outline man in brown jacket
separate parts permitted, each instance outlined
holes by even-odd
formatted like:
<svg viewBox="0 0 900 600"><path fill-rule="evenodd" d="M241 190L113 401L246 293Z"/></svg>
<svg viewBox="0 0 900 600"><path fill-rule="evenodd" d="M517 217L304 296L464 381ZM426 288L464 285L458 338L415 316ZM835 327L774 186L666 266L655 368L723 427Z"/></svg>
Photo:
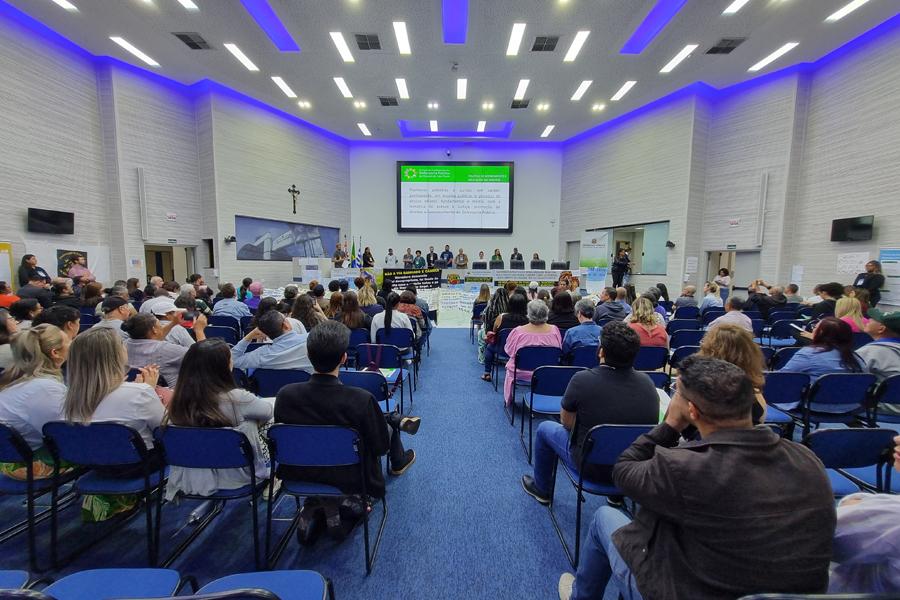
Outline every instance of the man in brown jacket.
<svg viewBox="0 0 900 600"><path fill-rule="evenodd" d="M663 423L639 439L621 455L612 475L618 488L640 506L634 522L613 507L603 507L595 514L576 577L564 573L559 584L560 599L601 599L610 578L624 599L731 599L760 592L825 593L836 519L832 489L822 464L809 449L778 437L768 427L751 425L751 408L755 400L752 384L738 367L720 360L694 356L682 362L676 392ZM696 425L703 439L678 445L680 432L690 424Z"/></svg>

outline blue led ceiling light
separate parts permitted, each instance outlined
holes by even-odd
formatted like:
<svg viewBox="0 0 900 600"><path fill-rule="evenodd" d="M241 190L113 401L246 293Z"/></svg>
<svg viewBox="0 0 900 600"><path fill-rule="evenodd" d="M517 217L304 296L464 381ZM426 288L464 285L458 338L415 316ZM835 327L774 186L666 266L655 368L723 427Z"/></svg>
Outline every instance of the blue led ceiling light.
<svg viewBox="0 0 900 600"><path fill-rule="evenodd" d="M622 48L620 54L641 54L644 50L675 16L682 7L686 4L687 0L657 0L656 4L637 28Z"/></svg>
<svg viewBox="0 0 900 600"><path fill-rule="evenodd" d="M259 26L267 35L278 49L282 52L299 52L300 48L290 33L281 21L267 0L241 0L244 7L253 18Z"/></svg>
<svg viewBox="0 0 900 600"><path fill-rule="evenodd" d="M468 0L442 0L442 19L444 44L465 44L466 42L469 6Z"/></svg>

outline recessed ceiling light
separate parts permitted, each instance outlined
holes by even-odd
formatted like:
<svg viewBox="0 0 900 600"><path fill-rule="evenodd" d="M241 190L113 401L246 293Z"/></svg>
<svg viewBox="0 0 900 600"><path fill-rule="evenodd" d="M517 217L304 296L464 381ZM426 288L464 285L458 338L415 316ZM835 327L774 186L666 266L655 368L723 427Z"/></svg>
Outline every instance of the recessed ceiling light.
<svg viewBox="0 0 900 600"><path fill-rule="evenodd" d="M539 137L544 138L548 137L555 127L555 125L547 125Z"/></svg>
<svg viewBox="0 0 900 600"><path fill-rule="evenodd" d="M339 89L344 98L353 98L352 94L348 86L345 81L342 77L334 77L333 79L335 83Z"/></svg>
<svg viewBox="0 0 900 600"><path fill-rule="evenodd" d="M835 22L859 8L868 2L870 0L854 0L829 16L824 20L827 22Z"/></svg>
<svg viewBox="0 0 900 600"><path fill-rule="evenodd" d="M457 81L457 96L456 96L458 100L465 100L467 93L467 78L458 78Z"/></svg>
<svg viewBox="0 0 900 600"><path fill-rule="evenodd" d="M354 107L358 109L365 109L367 106L366 102L362 100L356 100L358 101L354 101Z"/></svg>
<svg viewBox="0 0 900 600"><path fill-rule="evenodd" d="M491 101L487 101L482 103L482 110L488 111L494 109L494 103Z"/></svg>
<svg viewBox="0 0 900 600"><path fill-rule="evenodd" d="M724 15L735 14L745 6L750 0L735 0L721 13Z"/></svg>
<svg viewBox="0 0 900 600"><path fill-rule="evenodd" d="M436 120L430 120L429 124L430 126L430 131L433 132L437 132L438 130L438 121Z"/></svg>
<svg viewBox="0 0 900 600"><path fill-rule="evenodd" d="M573 101L580 101L580 100L592 84L592 80L583 80L570 99Z"/></svg>
<svg viewBox="0 0 900 600"><path fill-rule="evenodd" d="M518 54L522 39L525 31L526 25L525 23L515 23L513 26L510 37L506 53L507 56L514 56Z"/></svg>
<svg viewBox="0 0 900 600"><path fill-rule="evenodd" d="M365 136L371 136L371 132L370 131L365 123L357 123L357 125L360 130L363 134Z"/></svg>
<svg viewBox="0 0 900 600"><path fill-rule="evenodd" d="M336 47L344 62L355 62L354 58L341 32L330 32L330 35Z"/></svg>
<svg viewBox="0 0 900 600"><path fill-rule="evenodd" d="M537 104L536 109L539 111L545 111L549 110L550 105L548 104L550 103L541 103Z"/></svg>
<svg viewBox="0 0 900 600"><path fill-rule="evenodd" d="M600 112L604 110L607 106L603 103L597 103L592 106L592 111L596 112Z"/></svg>
<svg viewBox="0 0 900 600"><path fill-rule="evenodd" d="M660 73L669 73L673 70L695 50L698 48L698 44L688 44L672 58L660 71Z"/></svg>
<svg viewBox="0 0 900 600"><path fill-rule="evenodd" d="M259 69L240 49L235 43L225 43L224 46L242 65L250 71L259 71Z"/></svg>
<svg viewBox="0 0 900 600"><path fill-rule="evenodd" d="M296 94L284 80L281 76L272 76L271 78L274 83L280 88L287 97L292 98L297 98Z"/></svg>
<svg viewBox="0 0 900 600"><path fill-rule="evenodd" d="M397 22L393 22L393 26L398 46L399 52L402 55L411 55L411 49L409 41L405 22L399 21Z"/></svg>
<svg viewBox="0 0 900 600"><path fill-rule="evenodd" d="M148 65L156 67L160 66L159 63L124 39L124 38L116 36L111 36L110 39L124 49Z"/></svg>
<svg viewBox="0 0 900 600"><path fill-rule="evenodd" d="M611 99L613 101L618 101L622 99L630 90L636 83L636 81L630 80L624 83L623 85L615 94Z"/></svg>
<svg viewBox="0 0 900 600"><path fill-rule="evenodd" d="M200 10L193 0L177 0L185 9L195 11Z"/></svg>
<svg viewBox="0 0 900 600"><path fill-rule="evenodd" d="M428 102L427 107L428 109L432 110L436 110L439 108L439 104L436 102Z"/></svg>
<svg viewBox="0 0 900 600"><path fill-rule="evenodd" d="M301 100L299 101L298 102L298 106L303 109L308 109L311 107L311 103L309 101L305 100Z"/></svg>
<svg viewBox="0 0 900 600"><path fill-rule="evenodd" d="M578 31L564 58L564 62L573 62L576 58L590 33L587 29L586 30Z"/></svg>
<svg viewBox="0 0 900 600"><path fill-rule="evenodd" d="M752 72L756 72L762 69L799 45L797 42L790 42L785 44L774 52L749 68L748 71Z"/></svg>
<svg viewBox="0 0 900 600"><path fill-rule="evenodd" d="M77 7L68 0L53 0L57 5L64 9L68 11L78 11Z"/></svg>
<svg viewBox="0 0 900 600"><path fill-rule="evenodd" d="M477 128L477 132L481 133L485 131L486 123L486 121L481 120L483 121L478 121Z"/></svg>
<svg viewBox="0 0 900 600"><path fill-rule="evenodd" d="M519 81L514 97L515 100L520 100L524 99L530 80L528 79L523 79Z"/></svg>
<svg viewBox="0 0 900 600"><path fill-rule="evenodd" d="M409 99L409 94L406 82L404 78L396 78L395 81L398 91L398 93L401 99Z"/></svg>

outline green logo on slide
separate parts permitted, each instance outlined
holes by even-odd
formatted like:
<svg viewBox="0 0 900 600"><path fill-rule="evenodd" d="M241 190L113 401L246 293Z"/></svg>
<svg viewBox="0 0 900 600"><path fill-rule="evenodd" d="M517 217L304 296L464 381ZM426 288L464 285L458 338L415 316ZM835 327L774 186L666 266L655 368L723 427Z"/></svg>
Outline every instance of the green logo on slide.
<svg viewBox="0 0 900 600"><path fill-rule="evenodd" d="M506 165L430 165L404 166L401 170L401 181L415 181L423 183L433 182L446 183L508 183L510 179L510 168Z"/></svg>
<svg viewBox="0 0 900 600"><path fill-rule="evenodd" d="M408 167L404 169L404 179L409 180L414 179L417 177L417 173L416 169L411 167Z"/></svg>

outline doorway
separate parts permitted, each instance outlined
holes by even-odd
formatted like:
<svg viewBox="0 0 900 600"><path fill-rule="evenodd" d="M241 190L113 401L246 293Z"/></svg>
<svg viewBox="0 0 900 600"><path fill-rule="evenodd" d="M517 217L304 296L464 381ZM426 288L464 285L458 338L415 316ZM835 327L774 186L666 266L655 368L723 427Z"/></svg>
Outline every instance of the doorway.
<svg viewBox="0 0 900 600"><path fill-rule="evenodd" d="M566 244L566 253L565 260L568 261L570 268L575 269L580 267L580 255L581 241L568 241ZM550 261L548 261L546 265L550 266Z"/></svg>
<svg viewBox="0 0 900 600"><path fill-rule="evenodd" d="M147 281L154 276L162 277L166 281L185 282L190 273L196 273L195 256L195 247L189 246L145 245L145 260L147 275Z"/></svg>

